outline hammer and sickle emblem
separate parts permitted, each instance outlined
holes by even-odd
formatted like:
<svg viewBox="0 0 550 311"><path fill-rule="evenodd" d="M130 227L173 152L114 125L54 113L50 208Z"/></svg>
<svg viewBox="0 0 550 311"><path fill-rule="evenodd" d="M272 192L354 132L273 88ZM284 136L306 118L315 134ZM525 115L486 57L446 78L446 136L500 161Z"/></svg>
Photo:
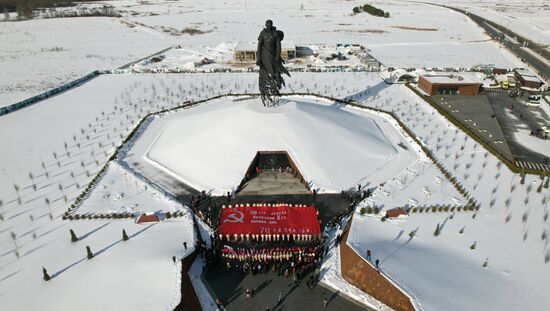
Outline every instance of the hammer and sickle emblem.
<svg viewBox="0 0 550 311"><path fill-rule="evenodd" d="M240 211L233 211L224 219L224 223L227 222L238 222L243 223L244 217L244 213Z"/></svg>

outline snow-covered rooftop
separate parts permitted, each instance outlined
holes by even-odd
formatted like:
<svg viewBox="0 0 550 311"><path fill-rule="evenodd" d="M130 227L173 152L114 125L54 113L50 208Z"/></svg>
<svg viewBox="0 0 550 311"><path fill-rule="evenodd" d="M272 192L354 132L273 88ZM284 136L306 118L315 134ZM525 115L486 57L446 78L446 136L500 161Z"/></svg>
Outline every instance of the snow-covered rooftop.
<svg viewBox="0 0 550 311"><path fill-rule="evenodd" d="M530 70L522 68L518 68L513 70L518 73L520 75L524 77L536 77L534 73L533 74Z"/></svg>
<svg viewBox="0 0 550 311"><path fill-rule="evenodd" d="M514 71L518 74L526 81L534 82L538 83L542 83L542 82L535 74L530 71L526 69L521 68L519 69L514 69Z"/></svg>
<svg viewBox="0 0 550 311"><path fill-rule="evenodd" d="M455 75L451 74L447 75L431 75L427 74L429 75L425 75L421 76L424 78L428 81L434 84L463 84L478 83L471 79L462 75Z"/></svg>
<svg viewBox="0 0 550 311"><path fill-rule="evenodd" d="M257 42L238 42L235 48L235 51L256 51L257 49ZM287 40L283 40L282 42L281 40L281 49L285 49L292 50L296 49L296 44L292 41Z"/></svg>

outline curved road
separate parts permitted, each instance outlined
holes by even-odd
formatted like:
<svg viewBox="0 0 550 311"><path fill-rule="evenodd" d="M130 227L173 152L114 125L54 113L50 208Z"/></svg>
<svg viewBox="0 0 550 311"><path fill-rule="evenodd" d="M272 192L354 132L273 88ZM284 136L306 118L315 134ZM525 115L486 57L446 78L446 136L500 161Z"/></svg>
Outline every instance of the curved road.
<svg viewBox="0 0 550 311"><path fill-rule="evenodd" d="M550 59L545 62L524 49L523 48L523 41L519 39L517 43L509 41L506 37L500 42L508 49L517 56L522 59L528 64L540 75L544 76L547 83L550 79ZM493 38L498 41L500 31L488 23L487 19L461 9L451 7L437 4L424 2L426 4L447 8L468 16L488 33ZM514 37L521 38L520 36L509 29L507 29L499 25L499 28L503 28L506 35ZM527 41L531 47L534 43ZM492 24L497 25L496 23L492 22Z"/></svg>

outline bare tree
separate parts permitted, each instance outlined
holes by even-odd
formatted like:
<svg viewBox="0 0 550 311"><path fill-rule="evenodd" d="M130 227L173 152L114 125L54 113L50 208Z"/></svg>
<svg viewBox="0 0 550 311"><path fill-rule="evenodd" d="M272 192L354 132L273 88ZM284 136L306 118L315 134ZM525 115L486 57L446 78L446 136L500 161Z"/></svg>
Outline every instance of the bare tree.
<svg viewBox="0 0 550 311"><path fill-rule="evenodd" d="M17 258L19 258L18 245L16 240L17 236L15 232L11 231L10 234L10 236L14 245L14 254L15 254Z"/></svg>
<svg viewBox="0 0 550 311"><path fill-rule="evenodd" d="M47 204L49 211L49 216L51 220L53 220L53 216L51 207L51 203L50 199L46 197L45 199L45 203Z"/></svg>
<svg viewBox="0 0 550 311"><path fill-rule="evenodd" d="M16 191L18 204L21 205L21 201L20 194L19 192L20 188L17 184L13 183L13 186L15 190Z"/></svg>

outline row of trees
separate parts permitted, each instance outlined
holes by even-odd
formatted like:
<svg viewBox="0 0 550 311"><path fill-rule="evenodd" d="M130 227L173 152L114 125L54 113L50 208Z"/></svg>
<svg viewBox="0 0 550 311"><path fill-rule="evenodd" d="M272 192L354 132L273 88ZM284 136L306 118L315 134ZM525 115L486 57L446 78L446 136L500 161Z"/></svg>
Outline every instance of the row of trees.
<svg viewBox="0 0 550 311"><path fill-rule="evenodd" d="M365 12L370 14L374 16L389 18L390 16L389 12L385 12L384 10L380 9L368 4L364 4L363 6L358 6L353 8L353 13L358 14L362 12Z"/></svg>
<svg viewBox="0 0 550 311"><path fill-rule="evenodd" d="M8 17L10 12L17 12L20 17L28 18L32 18L33 14L33 11L39 8L62 7L74 6L76 2L81 2L100 1L98 0L0 0L0 6L5 16Z"/></svg>

